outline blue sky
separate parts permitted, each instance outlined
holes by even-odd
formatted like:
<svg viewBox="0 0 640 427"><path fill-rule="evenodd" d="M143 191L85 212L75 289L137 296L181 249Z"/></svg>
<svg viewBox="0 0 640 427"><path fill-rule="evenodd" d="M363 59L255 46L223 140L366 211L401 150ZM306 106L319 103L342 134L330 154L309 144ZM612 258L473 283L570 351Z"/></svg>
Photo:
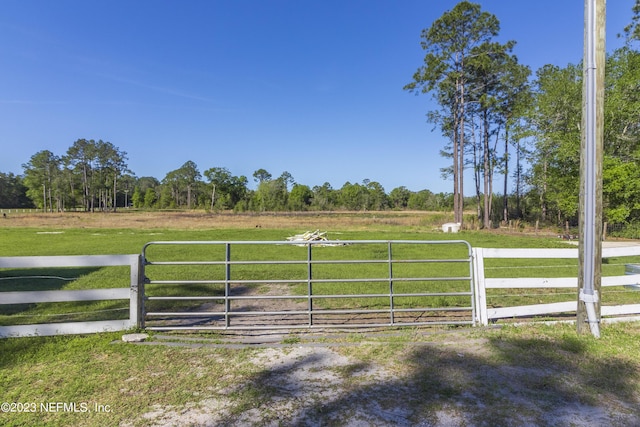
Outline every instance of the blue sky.
<svg viewBox="0 0 640 427"><path fill-rule="evenodd" d="M367 179L381 183L387 192L402 185L414 191L452 192L452 183L442 178L439 170L450 163L438 155L445 142L425 119L426 112L434 107L428 95L415 96L402 90L424 58L419 33L458 2L447 0L206 0L172 1L0 0L0 172L20 174L32 155L45 148L61 156L79 138L109 141L128 154L128 163L135 175L160 178L192 159L202 172L211 167L226 167L235 175L245 175L253 186L252 172L262 167L276 177L287 170L298 183L314 186L328 182L335 188ZM500 40L516 40L515 55L534 71L547 63L562 66L580 61L583 47L583 0L480 0L483 9L496 15L501 23ZM616 36L630 20L633 0L609 0L607 6L607 47L609 51L623 44Z"/></svg>

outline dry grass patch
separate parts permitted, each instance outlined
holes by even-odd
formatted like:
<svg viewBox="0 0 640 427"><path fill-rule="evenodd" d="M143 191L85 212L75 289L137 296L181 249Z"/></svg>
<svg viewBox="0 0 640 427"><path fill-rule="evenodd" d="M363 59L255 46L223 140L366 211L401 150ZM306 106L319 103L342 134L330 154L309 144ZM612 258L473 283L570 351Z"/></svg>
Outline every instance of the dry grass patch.
<svg viewBox="0 0 640 427"><path fill-rule="evenodd" d="M341 212L253 213L233 213L229 212L215 213L193 210L195 211L119 211L115 213L79 213L75 212L55 213L13 213L0 223L3 227L75 228L103 228L188 229L234 228L239 229L253 228L320 229L335 228L356 230L376 226L391 226L414 227L428 225L435 214L435 222L441 221L444 214L414 211L362 212Z"/></svg>

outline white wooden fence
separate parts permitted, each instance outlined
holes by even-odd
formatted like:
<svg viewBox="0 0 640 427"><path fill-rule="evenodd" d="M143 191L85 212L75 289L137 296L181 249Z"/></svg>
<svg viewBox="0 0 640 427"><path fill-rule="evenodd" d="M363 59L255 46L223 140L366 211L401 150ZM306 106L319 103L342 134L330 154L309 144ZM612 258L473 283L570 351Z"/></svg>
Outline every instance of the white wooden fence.
<svg viewBox="0 0 640 427"><path fill-rule="evenodd" d="M78 334L125 330L137 326L140 318L140 309L138 289L142 279L140 275L141 268L139 255L95 255L93 256L39 256L17 257L0 257L0 268L18 268L22 269L39 268L125 266L130 266L130 286L126 288L40 291L6 292L0 292L0 305L49 302L86 301L117 300L130 299L129 319L100 321L57 323L0 326L0 338L16 336L47 336L67 334Z"/></svg>
<svg viewBox="0 0 640 427"><path fill-rule="evenodd" d="M37 268L123 266L130 266L130 288L42 291L0 292L0 305L48 302L112 300L130 299L129 319L120 320L0 326L0 338L16 336L46 336L64 334L78 334L126 330L140 325L144 316L142 300L144 281L141 255L96 255L88 256L0 257L0 268L18 268L22 269ZM513 249L473 248L474 287L477 323L486 325L499 319L550 315L577 311L577 277L551 278L546 277L486 278L484 260L491 258L516 259L578 259L578 249ZM573 289L575 296L569 301L555 303L493 308L487 308L487 289L536 289L563 288ZM626 315L625 319L640 319L640 304L601 306L601 314L604 321ZM602 276L602 287L621 286L639 286L640 274L629 274L622 276ZM640 256L640 246L603 249L603 258Z"/></svg>
<svg viewBox="0 0 640 427"><path fill-rule="evenodd" d="M484 260L490 258L515 259L578 259L578 249L513 249L473 248L476 292L476 302L479 324L484 325L499 319L548 315L572 312L577 312L577 289L578 283L576 267L576 277L552 278L545 277L493 278L486 278ZM545 304L492 308L487 308L487 289L550 289L552 288L568 288L574 290L574 297L569 301ZM612 319L621 316L640 315L640 304L625 304L627 305L601 306L601 315L603 320ZM640 273L621 276L604 276L601 281L603 294L606 287L635 285L640 283ZM603 258L634 256L640 255L640 246L632 247L602 248ZM640 301L640 292L637 299ZM637 319L633 317L627 319Z"/></svg>

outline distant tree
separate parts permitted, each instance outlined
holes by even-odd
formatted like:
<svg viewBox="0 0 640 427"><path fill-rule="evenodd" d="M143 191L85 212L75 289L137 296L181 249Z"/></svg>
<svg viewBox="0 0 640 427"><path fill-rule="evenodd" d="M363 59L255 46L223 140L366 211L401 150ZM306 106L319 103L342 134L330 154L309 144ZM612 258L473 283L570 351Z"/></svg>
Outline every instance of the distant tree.
<svg viewBox="0 0 640 427"><path fill-rule="evenodd" d="M310 186L299 184L294 184L292 189L289 195L288 202L289 209L296 211L303 211L308 209L311 204L311 201L313 197L313 193L309 187Z"/></svg>
<svg viewBox="0 0 640 427"><path fill-rule="evenodd" d="M392 207L398 209L403 209L407 207L409 199L411 196L411 191L406 188L405 186L401 186L393 189L389 194L389 200Z"/></svg>
<svg viewBox="0 0 640 427"><path fill-rule="evenodd" d="M368 192L366 199L366 209L375 211L387 209L388 203L387 196L381 184L377 182L373 181L366 180L365 187Z"/></svg>
<svg viewBox="0 0 640 427"><path fill-rule="evenodd" d="M180 175L177 170L172 170L167 173L161 182L161 193L160 197L161 203L161 207L164 208L170 207L172 208L181 206L181 184Z"/></svg>
<svg viewBox="0 0 640 427"><path fill-rule="evenodd" d="M60 157L61 163L61 173L58 178L58 187L60 191L61 208L69 207L74 209L82 205L86 209L83 205L78 203L78 200L83 200L82 195L82 177L72 165L71 159L68 156L64 155Z"/></svg>
<svg viewBox="0 0 640 427"><path fill-rule="evenodd" d="M27 164L22 165L25 174L24 183L28 189L26 194L34 203L39 208L53 212L53 204L54 186L60 174L60 158L48 150L42 150L32 156Z"/></svg>
<svg viewBox="0 0 640 427"><path fill-rule="evenodd" d="M270 173L263 169L254 172L253 176L255 181L259 182L258 188L253 194L253 199L252 204L254 210L263 211L279 211L287 208L288 192L288 186L294 183L293 177L286 171L281 174L279 178L273 179Z"/></svg>
<svg viewBox="0 0 640 427"><path fill-rule="evenodd" d="M144 192L143 206L147 208L151 208L154 207L158 199L158 196L155 188L150 187Z"/></svg>
<svg viewBox="0 0 640 427"><path fill-rule="evenodd" d="M502 218L505 222L509 220L508 186L510 155L510 146L515 145L516 169L514 176L516 180L516 199L519 197L521 182L522 155L521 142L531 132L523 127L532 102L532 94L529 79L531 72L530 67L519 64L516 56L509 56L505 65L505 72L501 76L501 93L499 99L499 109L504 122L504 151L502 161L502 168L504 177L503 192L503 214Z"/></svg>
<svg viewBox="0 0 640 427"><path fill-rule="evenodd" d="M11 173L4 173L0 172L0 207L5 208L20 208L33 207L34 205L29 199L26 194L27 188L24 184L22 177Z"/></svg>
<svg viewBox="0 0 640 427"><path fill-rule="evenodd" d="M192 161L188 161L179 169L180 173L180 179L183 181L187 191L187 208L191 210L192 204L192 198L194 189L196 188L201 176L196 164Z"/></svg>
<svg viewBox="0 0 640 427"><path fill-rule="evenodd" d="M121 176L128 173L127 158L126 153L108 141L79 139L74 142L63 158L63 162L70 175L79 176L82 190L82 203L86 211L94 211L97 203L100 209L109 209L116 210L118 189L118 182ZM74 180L67 180L73 189Z"/></svg>
<svg viewBox="0 0 640 427"><path fill-rule="evenodd" d="M563 219L575 218L577 214L579 189L580 149L580 131L582 88L582 67L570 64L564 69L553 65L546 65L537 71L534 86L534 101L535 107L530 119L535 133L536 143L530 160L532 164L530 182L539 199L540 209L540 216L543 221L548 219L547 214L550 209L555 210L559 223Z"/></svg>
<svg viewBox="0 0 640 427"><path fill-rule="evenodd" d="M313 208L320 210L329 210L334 208L336 203L336 191L332 187L330 183L326 182L321 186L314 186L312 190L313 194L312 203Z"/></svg>
<svg viewBox="0 0 640 427"><path fill-rule="evenodd" d="M407 201L407 208L414 210L428 210L428 200L434 195L428 190L422 190L420 191L411 193Z"/></svg>
<svg viewBox="0 0 640 427"><path fill-rule="evenodd" d="M452 193L439 193L435 194L430 191L425 189L417 192L412 192L408 202L408 208L416 210L439 211L451 210L453 207L453 197Z"/></svg>
<svg viewBox="0 0 640 427"><path fill-rule="evenodd" d="M205 171L204 174L211 186L211 209L213 209L214 205L224 209L235 209L237 204L245 198L248 190L247 187L248 179L244 176L234 176L228 169L220 167L214 167Z"/></svg>
<svg viewBox="0 0 640 427"><path fill-rule="evenodd" d="M536 140L529 161L532 166L528 178L529 189L528 198L539 201L536 206L529 202L527 208L529 217L561 223L578 219L581 123L583 70L581 65L570 64L565 67L547 65L537 71L534 86L534 107L528 116ZM604 126L603 189L603 216L607 222L635 222L640 220L640 184L640 87L640 53L629 44L608 55L606 67Z"/></svg>
<svg viewBox="0 0 640 427"><path fill-rule="evenodd" d="M134 196L131 197L135 208L153 208L158 198L158 191L160 190L161 184L156 177L145 176L136 179L135 184Z"/></svg>
<svg viewBox="0 0 640 427"><path fill-rule="evenodd" d="M140 190L143 195L147 190L151 188L156 190L160 187L160 182L157 178L148 176L144 176L136 179L136 185Z"/></svg>
<svg viewBox="0 0 640 427"><path fill-rule="evenodd" d="M260 183L271 180L272 179L272 175L264 169L259 169L253 172L254 181Z"/></svg>
<svg viewBox="0 0 640 427"><path fill-rule="evenodd" d="M471 54L467 62L467 66L469 73L468 82L470 90L467 98L469 105L467 110L472 116L478 118L479 137L475 139L477 143L473 150L480 155L474 155L476 176L477 199L480 200L479 181L482 174L484 205L477 211L482 212L484 228L490 228L491 222L494 171L498 162L498 142L501 135L505 138L506 144L502 166L508 165L508 131L503 133L504 129L510 125L509 121L514 112L515 92L518 87L525 85L528 78L528 68L519 66L517 58L510 53L516 42L510 41L504 44L493 42L485 42L471 50Z"/></svg>
<svg viewBox="0 0 640 427"><path fill-rule="evenodd" d="M119 197L122 201L122 206L127 207L131 206L133 203L132 197L134 192L137 187L137 181L135 177L128 173L124 173L120 178L118 185L118 191ZM124 198L122 197L124 192Z"/></svg>
<svg viewBox="0 0 640 427"><path fill-rule="evenodd" d="M283 182L288 191L295 183L295 181L293 177L289 172L285 171L279 176L281 177L277 178Z"/></svg>
<svg viewBox="0 0 640 427"><path fill-rule="evenodd" d="M65 163L69 165L74 174L78 174L81 178L82 192L82 205L86 211L93 211L95 207L94 178L94 174L95 164L97 160L97 152L95 140L77 139L67 151L65 158Z"/></svg>
<svg viewBox="0 0 640 427"><path fill-rule="evenodd" d="M110 142L99 140L95 145L97 159L96 170L100 180L98 180L100 197L100 205L102 210L109 208L116 212L117 207L118 179L129 170L126 163L127 157L126 153L122 151Z"/></svg>
<svg viewBox="0 0 640 427"><path fill-rule="evenodd" d="M427 200L427 210L440 211L444 211L453 209L454 199L452 193L448 193L440 192L441 193L432 194Z"/></svg>
<svg viewBox="0 0 640 427"><path fill-rule="evenodd" d="M145 194L140 192L140 187L136 186L131 197L131 202L134 208L142 208L144 205L144 198Z"/></svg>
<svg viewBox="0 0 640 427"><path fill-rule="evenodd" d="M240 176L232 176L229 185L229 189L230 207L237 209L241 202L245 202L248 194L248 180L246 176L242 175Z"/></svg>
<svg viewBox="0 0 640 427"><path fill-rule="evenodd" d="M285 182L279 179L260 182L254 196L256 199L256 205L260 211L280 211L286 209L288 194Z"/></svg>
<svg viewBox="0 0 640 427"><path fill-rule="evenodd" d="M182 206L180 187L173 171L169 171L161 181L161 185L157 194L157 199L155 203L155 206L161 209L174 209ZM146 203L146 196L145 201Z"/></svg>
<svg viewBox="0 0 640 427"><path fill-rule="evenodd" d="M224 201L225 197L229 192L232 177L231 173L228 169L220 167L213 167L205 171L204 175L207 179L212 187L210 209L213 210L216 203L216 197L220 198L221 194ZM224 208L229 206L220 206Z"/></svg>
<svg viewBox="0 0 640 427"><path fill-rule="evenodd" d="M454 183L454 216L456 222L463 223L463 205L464 187L463 182L465 135L465 119L469 86L469 59L479 54L478 46L487 46L493 37L497 36L499 31L499 22L494 15L481 11L481 6L467 1L461 1L452 10L446 12L432 24L430 28L422 31L421 38L421 46L426 52L423 65L413 74L413 81L403 88L412 92L433 93L441 108L441 112L428 116L440 126L443 133L451 138L451 151L446 156L451 158L453 164L451 170Z"/></svg>
<svg viewBox="0 0 640 427"><path fill-rule="evenodd" d="M369 192L367 188L357 183L352 185L348 180L340 190L339 196L341 205L348 210L362 210L366 209Z"/></svg>
<svg viewBox="0 0 640 427"><path fill-rule="evenodd" d="M198 187L201 175L194 161L186 161L181 167L166 174L162 182L164 188L168 188L169 192L163 190L161 197L164 207L170 207L172 204L177 207L183 206L182 202L185 201L187 209L191 209L193 200L197 200L197 197L194 197L194 193ZM169 193L173 202L166 206L166 200Z"/></svg>

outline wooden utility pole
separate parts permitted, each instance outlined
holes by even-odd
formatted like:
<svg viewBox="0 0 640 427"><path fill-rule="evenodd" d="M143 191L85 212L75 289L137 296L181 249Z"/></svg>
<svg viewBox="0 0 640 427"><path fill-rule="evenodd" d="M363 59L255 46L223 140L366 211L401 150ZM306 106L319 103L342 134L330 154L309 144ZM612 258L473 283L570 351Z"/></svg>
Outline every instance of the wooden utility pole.
<svg viewBox="0 0 640 427"><path fill-rule="evenodd" d="M580 175L580 227L577 326L578 334L590 331L595 337L599 337L601 281L602 253L602 180L604 113L605 41L606 0L585 0L584 53L583 102Z"/></svg>

